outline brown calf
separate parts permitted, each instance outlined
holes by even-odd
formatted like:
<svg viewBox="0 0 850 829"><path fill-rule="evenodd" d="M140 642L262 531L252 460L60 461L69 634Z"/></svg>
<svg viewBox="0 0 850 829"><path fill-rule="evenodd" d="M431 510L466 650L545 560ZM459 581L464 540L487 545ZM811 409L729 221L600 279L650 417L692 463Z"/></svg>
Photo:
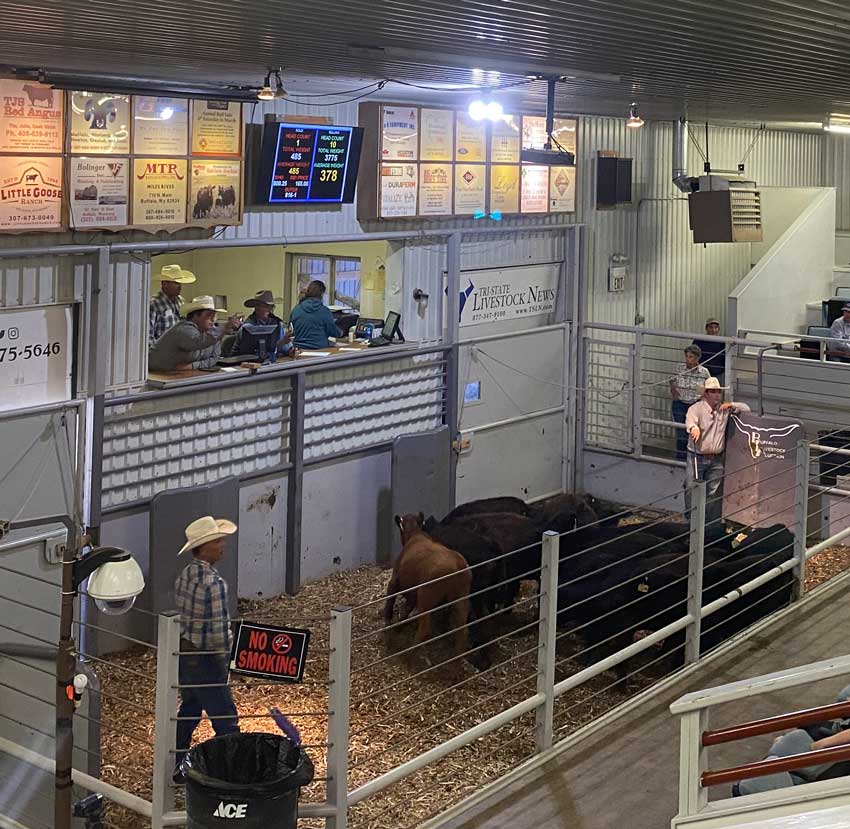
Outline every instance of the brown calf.
<svg viewBox="0 0 850 829"><path fill-rule="evenodd" d="M396 516L395 520L400 529L403 548L395 564L388 588L384 614L386 626L392 622L396 594L402 594L408 607L404 617L419 616L414 645L420 644L431 635L432 611L442 604L449 604L449 619L454 632L455 653L458 657L467 651L467 629L471 575L463 555L436 542L422 530L424 514Z"/></svg>

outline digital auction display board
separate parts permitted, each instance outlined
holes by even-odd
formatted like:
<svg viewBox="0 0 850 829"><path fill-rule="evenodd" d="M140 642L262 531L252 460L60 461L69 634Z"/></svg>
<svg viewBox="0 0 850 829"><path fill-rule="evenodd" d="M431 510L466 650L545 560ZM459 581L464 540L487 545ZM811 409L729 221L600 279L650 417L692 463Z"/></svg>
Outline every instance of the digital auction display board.
<svg viewBox="0 0 850 829"><path fill-rule="evenodd" d="M257 198L262 204L349 203L353 201L362 142L362 128L347 126L332 126L290 123L274 123L266 126L263 141L263 159L257 189Z"/></svg>

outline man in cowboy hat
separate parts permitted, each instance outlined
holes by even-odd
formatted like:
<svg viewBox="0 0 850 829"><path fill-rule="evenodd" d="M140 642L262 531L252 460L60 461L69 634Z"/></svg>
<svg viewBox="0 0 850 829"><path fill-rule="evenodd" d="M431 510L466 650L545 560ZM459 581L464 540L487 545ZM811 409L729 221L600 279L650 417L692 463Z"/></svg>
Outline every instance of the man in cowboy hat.
<svg viewBox="0 0 850 829"><path fill-rule="evenodd" d="M242 324L238 316L230 316L225 326L216 325L216 315L227 313L224 309L216 309L214 299L210 296L198 296L183 307L185 318L169 329L149 349L149 368L153 371L170 371L190 369L207 369L215 366L221 356L221 340L225 335L237 329Z"/></svg>
<svg viewBox="0 0 850 829"><path fill-rule="evenodd" d="M163 266L160 271L161 289L150 301L149 316L149 344L152 344L179 321L181 316L181 308L184 301L181 295L182 285L194 283L197 279L192 272L183 269L177 264Z"/></svg>
<svg viewBox="0 0 850 829"><path fill-rule="evenodd" d="M217 736L238 732L237 712L227 681L232 639L228 606L228 587L214 566L224 555L226 538L237 532L237 525L228 520L205 516L190 523L185 530L186 542L177 556L191 551L192 559L177 577L174 589L176 609L181 617L181 638L179 668L179 686L209 686L207 687L181 687L181 705L178 712L175 782L183 782L180 764L188 749L194 732L205 710Z"/></svg>
<svg viewBox="0 0 850 829"><path fill-rule="evenodd" d="M710 375L718 379L722 383L725 370L725 360L726 346L723 342L698 338L692 343L700 348L702 354L700 364L707 368ZM716 317L709 317L705 324L705 334L713 337L720 336L720 323Z"/></svg>
<svg viewBox="0 0 850 829"><path fill-rule="evenodd" d="M829 345L830 355L832 359L843 362L850 361L850 303L845 303L841 310L842 316L833 322L830 329L830 335L833 339L830 340Z"/></svg>
<svg viewBox="0 0 850 829"><path fill-rule="evenodd" d="M286 332L286 328L283 321L273 313L275 306L273 294L268 290L261 290L254 297L244 301L244 306L254 310L240 328L236 335L235 340L230 350L231 355L249 354L244 349L245 334L252 332L252 326L259 325L278 325L278 332L276 343L277 354L290 355L295 356L295 349L290 343L290 338Z"/></svg>
<svg viewBox="0 0 850 829"><path fill-rule="evenodd" d="M723 388L715 377L710 377L705 381L701 400L691 406L686 414L685 425L689 438L687 448L685 492L686 515L690 515L690 487L694 481L706 482L706 523L719 521L722 515L722 487L724 475L724 464L726 429L730 414L751 411L748 405L742 403L722 402Z"/></svg>

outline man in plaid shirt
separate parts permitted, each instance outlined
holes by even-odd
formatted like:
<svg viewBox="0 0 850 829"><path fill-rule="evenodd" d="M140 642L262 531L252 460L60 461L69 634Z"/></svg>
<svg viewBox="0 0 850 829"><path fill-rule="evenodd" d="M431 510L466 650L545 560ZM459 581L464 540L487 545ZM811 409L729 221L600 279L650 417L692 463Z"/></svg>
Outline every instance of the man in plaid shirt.
<svg viewBox="0 0 850 829"><path fill-rule="evenodd" d="M689 407L701 399L703 385L710 376L709 370L704 366L700 364L702 353L698 345L691 344L684 349L685 359L685 364L669 381L672 399L672 417L675 422L683 424ZM685 460L688 436L684 429L676 429L676 460Z"/></svg>
<svg viewBox="0 0 850 829"><path fill-rule="evenodd" d="M149 310L149 344L152 344L179 321L181 316L180 311L184 301L181 294L183 284L193 284L196 280L195 275L175 264L163 266L160 272L161 290L151 298Z"/></svg>
<svg viewBox="0 0 850 829"><path fill-rule="evenodd" d="M238 732L237 711L227 682L232 638L228 605L228 587L214 566L224 555L226 537L235 533L238 527L232 522L207 516L190 523L185 530L187 541L178 554L192 551L193 559L177 577L174 588L176 609L181 614L181 641L179 667L179 686L214 686L210 687L181 687L181 705L178 712L176 767L174 777L176 783L184 782L180 764L188 749L194 732L204 710L210 718L217 736Z"/></svg>

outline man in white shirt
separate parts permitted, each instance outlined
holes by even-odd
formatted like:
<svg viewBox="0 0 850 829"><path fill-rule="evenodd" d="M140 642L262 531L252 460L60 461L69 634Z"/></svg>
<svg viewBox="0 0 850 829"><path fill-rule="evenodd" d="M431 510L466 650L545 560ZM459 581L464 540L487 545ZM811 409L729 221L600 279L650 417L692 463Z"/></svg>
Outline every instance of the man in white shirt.
<svg viewBox="0 0 850 829"><path fill-rule="evenodd" d="M850 303L846 303L842 308L842 316L833 322L830 329L830 335L833 339L830 340L828 346L830 352L839 352L832 358L844 360L850 357Z"/></svg>

